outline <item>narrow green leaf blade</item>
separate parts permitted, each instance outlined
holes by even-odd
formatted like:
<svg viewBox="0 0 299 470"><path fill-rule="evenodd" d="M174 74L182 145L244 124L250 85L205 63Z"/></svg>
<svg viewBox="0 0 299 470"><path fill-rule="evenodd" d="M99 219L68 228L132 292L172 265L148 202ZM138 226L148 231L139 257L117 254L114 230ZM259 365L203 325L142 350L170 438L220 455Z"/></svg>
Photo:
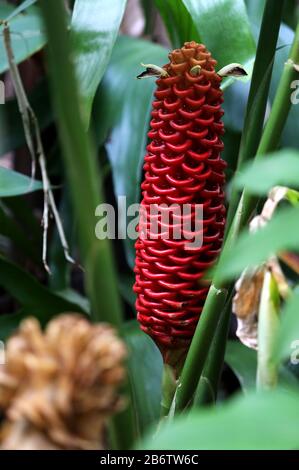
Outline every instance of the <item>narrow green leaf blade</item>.
<svg viewBox="0 0 299 470"><path fill-rule="evenodd" d="M30 193L42 189L42 183L39 181L33 180L27 176L4 167L0 166L0 197L7 197L20 195Z"/></svg>

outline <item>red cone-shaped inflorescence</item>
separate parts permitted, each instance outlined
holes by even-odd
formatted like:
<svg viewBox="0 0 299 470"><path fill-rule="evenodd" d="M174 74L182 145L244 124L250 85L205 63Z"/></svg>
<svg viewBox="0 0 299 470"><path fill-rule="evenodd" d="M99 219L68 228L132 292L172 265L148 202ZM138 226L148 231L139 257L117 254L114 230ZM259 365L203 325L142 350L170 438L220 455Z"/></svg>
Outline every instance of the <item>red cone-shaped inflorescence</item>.
<svg viewBox="0 0 299 470"><path fill-rule="evenodd" d="M204 45L190 42L169 54L170 63L163 67L168 76L158 78L149 133L150 143L147 147L144 166L145 178L142 184L142 194L141 209L146 212L138 227L139 237L136 243L136 262L135 266L136 280L134 287L137 297L136 307L141 328L153 338L164 355L167 350L184 348L188 347L193 335L204 304L209 286L203 278L205 273L220 252L224 232L225 216L223 185L225 180L224 171L226 164L219 156L223 146L220 137L224 132L221 120L223 113L221 106L223 100L220 88L221 79L214 70L216 63ZM161 218L163 211L153 216L150 210L154 207L166 207L174 204L181 206L188 204L191 211L179 220L181 230L189 221L189 226L195 227L196 205L202 204L203 214L203 223L200 229L203 236L203 243L191 248L190 241L186 234L180 239L174 235L174 229L178 223L178 218L170 215L168 227ZM157 221L160 231L157 236L153 236L151 224L153 220ZM194 228L193 235L200 234Z"/></svg>

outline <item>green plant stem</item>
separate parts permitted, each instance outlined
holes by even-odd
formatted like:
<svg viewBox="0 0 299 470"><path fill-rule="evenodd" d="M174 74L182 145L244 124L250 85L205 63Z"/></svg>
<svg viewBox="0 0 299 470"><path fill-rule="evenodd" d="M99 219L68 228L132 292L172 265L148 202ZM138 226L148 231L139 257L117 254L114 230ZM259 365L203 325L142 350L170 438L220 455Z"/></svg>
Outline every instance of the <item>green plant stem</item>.
<svg viewBox="0 0 299 470"><path fill-rule="evenodd" d="M219 314L223 309L227 296L227 290L211 285L205 304L192 341L187 356L179 381L174 400L174 404L175 410L182 410L191 403L194 393L203 370L214 334L219 318Z"/></svg>
<svg viewBox="0 0 299 470"><path fill-rule="evenodd" d="M230 294L233 288L233 283L224 283L216 270L211 288L208 295L183 368L179 381L173 404L175 411L182 411L192 400L199 380L202 373L209 350L212 342L219 317L224 307L227 294L228 291ZM266 153L274 149L279 141L281 133L285 124L291 104L290 99L290 86L295 76L295 70L293 66L286 64L281 78L270 115L268 120L259 146L257 158L261 158ZM248 191L244 190L227 236L220 258L224 256L226 250L230 250L240 230L247 222L256 203L255 199ZM289 59L294 63L299 63L299 23L296 30L294 40ZM222 293L217 298L217 292Z"/></svg>
<svg viewBox="0 0 299 470"><path fill-rule="evenodd" d="M276 386L278 379L278 365L274 358L275 342L279 328L279 304L280 304L278 288L277 284L271 272L270 271L266 271L263 284L259 311L258 334L258 355L257 378L257 389L271 389Z"/></svg>
<svg viewBox="0 0 299 470"><path fill-rule="evenodd" d="M81 112L78 88L74 67L71 60L71 54L70 39L67 28L66 14L63 1L49 2L49 0L40 0L49 43L49 58L52 93L56 106L57 120L63 152L65 167L71 191L71 200L77 221L80 249L85 270L86 289L91 299L92 309L92 317L94 321L106 321L118 327L121 323L122 313L117 285L117 281L110 243L107 239L103 240L97 240L95 234L95 209L103 200L100 175L96 162L96 156L88 135L85 131ZM114 433L117 449L126 449L132 445L133 437L133 421L128 386L126 392L129 403L125 412L119 414L114 421Z"/></svg>
<svg viewBox="0 0 299 470"><path fill-rule="evenodd" d="M252 76L243 131L240 146L237 165L237 172L243 163L253 157L256 153L262 133L273 66L276 47L279 31L284 1L271 0L267 0L264 10L253 71ZM235 213L239 198L239 192L233 183L229 208L227 216L227 230L229 228Z"/></svg>
<svg viewBox="0 0 299 470"><path fill-rule="evenodd" d="M298 76L298 72L295 70L294 65L299 63L299 23L298 23L288 61L285 64L272 107L270 115L265 127L257 152L255 160L259 160L261 158L267 153L276 149L279 143L281 135L289 113L291 105L291 92L293 91L291 88L291 84ZM255 207L257 199L250 194L245 188L243 196L243 203L242 216L240 222L240 227L244 226Z"/></svg>
<svg viewBox="0 0 299 470"><path fill-rule="evenodd" d="M230 325L231 314L231 298L227 302L217 326L216 332L214 337L202 375L200 378L195 394L193 404L194 407L198 407L210 403L215 403L217 398L217 394L221 373L223 366L227 339Z"/></svg>
<svg viewBox="0 0 299 470"><path fill-rule="evenodd" d="M161 418L167 416L172 403L172 402L176 388L176 381L175 372L173 368L167 364L164 364L163 369L162 384L162 388L161 411Z"/></svg>

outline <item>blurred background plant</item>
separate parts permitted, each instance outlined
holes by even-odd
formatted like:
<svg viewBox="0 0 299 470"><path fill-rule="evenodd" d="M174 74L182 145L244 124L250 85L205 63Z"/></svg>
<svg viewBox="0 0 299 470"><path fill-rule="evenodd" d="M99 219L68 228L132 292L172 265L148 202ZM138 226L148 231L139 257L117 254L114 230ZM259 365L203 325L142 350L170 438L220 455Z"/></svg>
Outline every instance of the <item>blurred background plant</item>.
<svg viewBox="0 0 299 470"><path fill-rule="evenodd" d="M128 350L128 381L122 393L126 398L126 407L112 420L106 439L107 448L148 447L166 449L235 448L294 448L298 447L299 311L298 282L299 266L298 249L299 113L299 104L291 103L291 95L298 88L299 38L298 17L299 5L297 0L219 0L212 2L189 0L85 0L65 1L28 0L22 1L0 1L0 73L5 86L5 104L0 106L0 339L5 342L27 316L33 316L44 326L57 315L66 312L79 313L94 322L109 322L126 341ZM128 205L138 202L154 83L153 79L136 81L141 62L162 65L167 62L168 51L189 40L203 42L217 59L219 68L232 62L242 63L248 72L248 79L235 80L228 78L223 81L225 134L223 158L227 161L227 194L228 214L227 241L215 273L213 284L205 309L205 317L196 333L180 381L181 385L168 420L175 423L161 427L152 441L160 415L162 365L160 354L153 342L140 331L135 319L133 285L134 242L130 240L97 240L95 236L95 207L103 201L116 205L117 196L126 196ZM273 199L274 186L286 188L266 223L249 232L248 221L262 212L264 203ZM236 338L237 321L232 314L232 295L235 313L246 325L259 351L248 348ZM277 277L270 262L275 256L282 276ZM36 159L36 171L32 182L32 160ZM233 285L241 275L235 295ZM177 411L183 416L172 418ZM75 262L67 260L69 253Z"/></svg>

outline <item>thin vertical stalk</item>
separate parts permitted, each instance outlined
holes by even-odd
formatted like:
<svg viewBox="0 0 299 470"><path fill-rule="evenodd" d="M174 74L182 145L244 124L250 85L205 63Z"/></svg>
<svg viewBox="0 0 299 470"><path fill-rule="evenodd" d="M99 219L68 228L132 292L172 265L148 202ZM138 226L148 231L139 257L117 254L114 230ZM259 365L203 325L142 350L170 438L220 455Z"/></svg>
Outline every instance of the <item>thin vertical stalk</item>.
<svg viewBox="0 0 299 470"><path fill-rule="evenodd" d="M284 127L292 104L291 101L291 95L292 91L291 86L292 82L298 77L298 71L295 69L294 64L299 64L299 23L298 23L288 61L284 64L284 68L282 74L275 97L270 115L265 127L257 152L255 160L259 160L261 158L267 153L276 149L279 143L282 132ZM242 215L240 225L244 226L251 213L254 209L257 202L257 199L250 194L245 188L243 196L243 204Z"/></svg>
<svg viewBox="0 0 299 470"><path fill-rule="evenodd" d="M219 319L220 312L223 310L227 296L227 290L218 288L212 285L209 290L205 305L199 321L192 341L188 353L179 381L174 400L174 408L176 411L181 410L190 405L196 388L204 367L210 347Z"/></svg>
<svg viewBox="0 0 299 470"><path fill-rule="evenodd" d="M193 406L196 407L209 403L215 403L217 398L217 394L221 373L223 367L226 345L226 341L228 336L231 316L231 299L229 299L221 315L208 356L204 369L196 390L194 399Z"/></svg>
<svg viewBox="0 0 299 470"><path fill-rule="evenodd" d="M270 271L266 271L262 291L259 311L258 334L258 355L257 378L257 388L262 389L271 389L276 386L278 379L278 365L274 358L275 343L279 329L279 294L277 284Z"/></svg>
<svg viewBox="0 0 299 470"><path fill-rule="evenodd" d="M243 163L253 157L256 153L262 133L273 66L284 1L271 0L267 0L264 10L253 71L247 106L245 119L240 146L237 167L237 172ZM229 228L237 206L239 198L239 192L233 185L231 198L227 218L227 228Z"/></svg>

